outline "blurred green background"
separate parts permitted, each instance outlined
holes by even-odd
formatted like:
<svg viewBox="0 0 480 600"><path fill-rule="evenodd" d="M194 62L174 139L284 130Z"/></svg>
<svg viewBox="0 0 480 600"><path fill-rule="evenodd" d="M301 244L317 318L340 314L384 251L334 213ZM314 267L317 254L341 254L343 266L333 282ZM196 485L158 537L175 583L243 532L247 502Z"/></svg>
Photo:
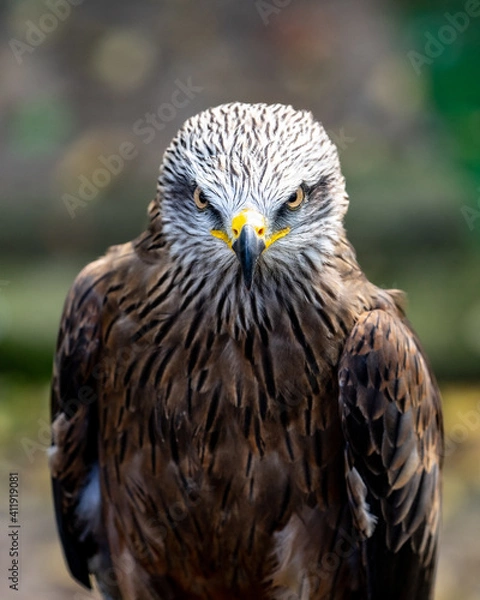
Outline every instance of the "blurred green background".
<svg viewBox="0 0 480 600"><path fill-rule="evenodd" d="M54 529L45 454L48 443L48 386L57 327L65 294L79 269L111 245L133 238L145 227L147 202L154 196L157 171L163 150L186 118L209 106L234 100L290 103L313 111L338 145L351 203L346 225L366 274L379 286L404 288L409 298L409 315L423 342L444 391L448 448L446 466L444 529L437 600L471 600L480 598L480 472L480 370L480 8L474 0L441 2L336 0L317 3L300 0L243 1L143 0L129 3L70 0L9 0L0 5L2 41L0 48L0 377L1 525L6 524L8 471L21 473L22 568L20 594L5 589L8 598L95 598L73 584L66 573ZM133 154L114 175L98 172L127 142ZM183 107L172 107L176 91L191 87ZM2 545L0 567L4 574L10 561Z"/></svg>

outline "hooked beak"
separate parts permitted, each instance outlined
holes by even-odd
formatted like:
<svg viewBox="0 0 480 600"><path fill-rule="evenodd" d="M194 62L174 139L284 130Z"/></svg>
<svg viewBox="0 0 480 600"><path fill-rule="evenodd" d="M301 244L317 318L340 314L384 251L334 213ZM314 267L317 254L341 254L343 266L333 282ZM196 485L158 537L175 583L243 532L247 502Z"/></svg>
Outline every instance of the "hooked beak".
<svg viewBox="0 0 480 600"><path fill-rule="evenodd" d="M285 228L274 233L266 237L267 228L264 216L257 211L250 209L245 209L238 214L232 219L231 226L231 236L222 230L210 230L213 236L222 240L235 252L240 263L246 287L250 291L252 284L256 265L259 257L264 250L277 240L287 235L291 229Z"/></svg>
<svg viewBox="0 0 480 600"><path fill-rule="evenodd" d="M244 210L233 218L231 225L234 240L232 246L232 248L236 254L241 266L245 284L249 291L252 285L256 264L260 255L266 247L265 236L266 227L264 217L258 212L251 210Z"/></svg>

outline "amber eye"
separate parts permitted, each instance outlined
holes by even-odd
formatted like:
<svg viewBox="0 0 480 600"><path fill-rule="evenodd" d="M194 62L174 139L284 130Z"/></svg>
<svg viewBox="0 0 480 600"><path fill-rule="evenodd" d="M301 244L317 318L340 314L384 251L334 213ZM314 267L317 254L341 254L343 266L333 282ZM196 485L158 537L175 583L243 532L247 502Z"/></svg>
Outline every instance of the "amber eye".
<svg viewBox="0 0 480 600"><path fill-rule="evenodd" d="M194 191L194 200L195 204L199 210L203 210L206 209L209 204L209 203L205 195L199 187L195 187L197 188Z"/></svg>
<svg viewBox="0 0 480 600"><path fill-rule="evenodd" d="M302 186L299 186L296 191L292 194L288 200L287 199L286 206L291 210L296 210L302 203L305 197L305 192Z"/></svg>

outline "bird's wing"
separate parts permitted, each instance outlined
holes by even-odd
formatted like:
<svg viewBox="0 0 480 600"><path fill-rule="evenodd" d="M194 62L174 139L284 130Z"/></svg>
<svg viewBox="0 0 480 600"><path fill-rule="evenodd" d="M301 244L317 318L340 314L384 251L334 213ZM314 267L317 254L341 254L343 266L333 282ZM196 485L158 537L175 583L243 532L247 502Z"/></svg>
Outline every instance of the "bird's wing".
<svg viewBox="0 0 480 600"><path fill-rule="evenodd" d="M99 376L100 326L100 313L103 299L102 284L109 275L103 259L87 266L76 279L67 297L61 321L54 366L51 401L52 427L52 446L50 452L50 466L52 477L53 494L57 524L66 559L72 575L80 582L90 588L88 559L97 552L98 541L85 530L86 523L82 523L78 511L82 494L88 489L88 495L83 509L87 512L94 508L98 493L94 479L97 460L98 417L97 412L97 388Z"/></svg>
<svg viewBox="0 0 480 600"><path fill-rule="evenodd" d="M440 397L435 381L414 335L402 320L382 310L375 310L361 314L347 341L340 361L339 376L342 423L346 440L346 479L353 519L361 544L366 571L369 599L404 600L427 599L432 592L440 514L441 460L443 453L443 434Z"/></svg>

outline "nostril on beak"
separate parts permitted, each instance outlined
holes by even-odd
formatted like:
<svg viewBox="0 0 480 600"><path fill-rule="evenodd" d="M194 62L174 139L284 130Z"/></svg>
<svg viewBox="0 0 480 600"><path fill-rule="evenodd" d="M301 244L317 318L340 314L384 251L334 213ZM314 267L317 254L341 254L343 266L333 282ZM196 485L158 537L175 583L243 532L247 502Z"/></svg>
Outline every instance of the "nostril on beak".
<svg viewBox="0 0 480 600"><path fill-rule="evenodd" d="M237 228L233 228L233 234L236 238L237 236L238 238L239 232Z"/></svg>
<svg viewBox="0 0 480 600"><path fill-rule="evenodd" d="M257 235L260 237L263 237L265 233L265 229L264 227L260 227L255 231L257 231Z"/></svg>

